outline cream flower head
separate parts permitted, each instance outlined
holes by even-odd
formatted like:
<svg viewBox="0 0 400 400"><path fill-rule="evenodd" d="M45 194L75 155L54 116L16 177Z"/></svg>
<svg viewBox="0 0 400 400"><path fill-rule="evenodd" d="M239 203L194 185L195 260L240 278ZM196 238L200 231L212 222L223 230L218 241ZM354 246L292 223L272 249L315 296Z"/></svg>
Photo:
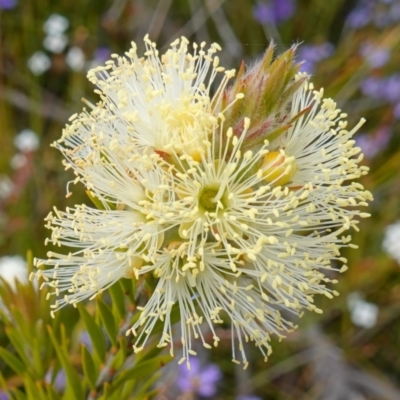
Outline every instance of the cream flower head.
<svg viewBox="0 0 400 400"><path fill-rule="evenodd" d="M143 58L137 58L135 44L127 54L89 72L88 77L96 86L102 101L90 110L74 116L55 145L64 155L66 169L72 168L76 176L75 183L81 181L99 209L81 205L63 212L56 210L47 217L53 245L78 248L71 253L49 252L48 259L36 260L36 266L51 266L36 272L56 294L55 309L95 296L121 278L136 279L152 277L153 288L138 320L128 332L136 336L134 350L139 352L146 343L157 321L164 321L159 347L169 346L174 355L173 338L180 334L182 346L181 362L189 362L194 339L199 339L208 349L210 336L215 347L219 343L218 328L222 323L231 325L233 361L248 364L242 341L253 341L266 357L271 353L270 334L281 337L296 327L289 315L301 315L304 309L322 313L313 303L314 293L330 297L339 294L326 284L336 281L328 277L326 271L344 271L346 260L340 256L340 248L352 246L344 232L352 228L357 230L358 218L369 215L358 210L373 198L355 179L367 173L367 167L359 166L362 156L352 137L363 121L350 131L346 129L345 116L331 99L323 99L323 90L315 91L307 75L297 73L293 48L273 61L273 47L268 49L263 59L247 72L243 65L233 85L227 86L234 73L219 67L218 44L206 50L204 43L190 51L187 39L175 40L165 54L160 57L155 44L145 37L147 50ZM179 328L170 321L174 306L180 314ZM222 81L211 98L211 86L219 74Z"/></svg>

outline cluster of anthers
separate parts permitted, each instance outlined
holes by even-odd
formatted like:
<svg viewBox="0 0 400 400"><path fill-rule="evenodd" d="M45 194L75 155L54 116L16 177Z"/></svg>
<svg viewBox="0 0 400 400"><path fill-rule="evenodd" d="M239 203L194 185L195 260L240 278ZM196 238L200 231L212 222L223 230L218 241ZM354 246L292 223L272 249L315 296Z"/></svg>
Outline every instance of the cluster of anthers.
<svg viewBox="0 0 400 400"><path fill-rule="evenodd" d="M298 317L304 309L321 312L313 303L313 295L321 294L331 298L338 294L328 283L336 283L331 271L346 271L346 261L339 253L340 248L353 246L345 232L351 228L357 230L358 218L369 215L358 210L371 199L371 194L354 180L367 173L367 167L359 166L362 156L352 137L363 121L350 131L346 129L345 116L331 99L324 99L322 90L316 91L306 75L298 73L286 81L295 87L288 100L269 113L269 124L257 115L259 130L253 123L254 115L241 115L239 111L260 100L245 96L259 69L269 65L272 69L263 70L263 83L275 74L272 61L258 63L241 77L240 86L227 84L236 74L219 66L218 45L214 44L206 51L204 43L190 51L188 41L183 38L172 43L169 50L160 57L155 44L145 37L146 51L143 58L138 58L135 43L126 55L90 71L87 77L97 86L101 101L90 109L72 117L61 138L53 145L65 155L65 169L73 169L76 176L74 183L82 182L98 208L81 205L61 211L55 209L47 218L47 226L52 232L49 242L53 245L72 247L73 251L66 254L50 251L47 259L35 260L39 269L34 275L43 279L43 284L55 289L50 294L56 296L54 311L87 298L92 298L122 278L141 280L150 277L155 284L137 322L128 332L136 336L134 349L137 353L145 346L157 321L164 321L158 347L169 346L173 356L175 335L181 336L183 363L196 353L194 343L201 341L206 348L217 346L221 329L231 326L233 362L248 364L243 341L253 341L267 358L271 352L270 334L280 337L295 328L293 315ZM180 322L175 326L171 320L171 313L176 308L180 311ZM212 84L217 76L222 75L221 83L211 97ZM257 142L249 132L257 132ZM243 86L244 91L231 92Z"/></svg>

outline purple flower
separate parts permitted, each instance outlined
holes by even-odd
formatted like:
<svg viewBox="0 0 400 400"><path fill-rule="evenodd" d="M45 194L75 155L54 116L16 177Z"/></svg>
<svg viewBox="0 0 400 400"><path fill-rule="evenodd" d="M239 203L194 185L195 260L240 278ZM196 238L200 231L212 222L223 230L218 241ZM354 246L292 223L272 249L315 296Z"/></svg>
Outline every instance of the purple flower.
<svg viewBox="0 0 400 400"><path fill-rule="evenodd" d="M372 68L378 68L384 66L390 58L390 52L384 48L376 47L370 43L363 43L360 47L360 53L368 62Z"/></svg>
<svg viewBox="0 0 400 400"><path fill-rule="evenodd" d="M393 114L396 120L400 120L400 102L396 104L395 105L393 109Z"/></svg>
<svg viewBox="0 0 400 400"><path fill-rule="evenodd" d="M365 26L371 22L371 18L372 14L370 9L365 8L356 8L348 15L347 20L347 24L352 28L356 29L361 28Z"/></svg>
<svg viewBox="0 0 400 400"><path fill-rule="evenodd" d="M0 0L0 9L8 10L11 9L15 8L17 4L17 0Z"/></svg>
<svg viewBox="0 0 400 400"><path fill-rule="evenodd" d="M259 3L254 7L253 11L253 15L255 19L262 24L269 24L271 23L278 24L290 18L293 14L295 10L295 5L294 0L271 0L267 3Z"/></svg>
<svg viewBox="0 0 400 400"><path fill-rule="evenodd" d="M79 340L80 342L85 345L89 352L92 352L93 350L93 345L90 337L87 331L82 331L81 333L80 331Z"/></svg>
<svg viewBox="0 0 400 400"><path fill-rule="evenodd" d="M0 390L0 400L9 400L9 397L4 391Z"/></svg>
<svg viewBox="0 0 400 400"><path fill-rule="evenodd" d="M384 90L384 83L381 79L374 77L368 77L362 81L360 87L361 92L365 95L375 98L377 97L381 97L382 94Z"/></svg>
<svg viewBox="0 0 400 400"><path fill-rule="evenodd" d="M236 400L262 400L261 398L256 396L250 395L241 395L237 397Z"/></svg>
<svg viewBox="0 0 400 400"><path fill-rule="evenodd" d="M214 364L209 364L202 367L198 358L192 357L190 363L191 368L189 371L184 364L179 368L179 376L177 380L177 384L181 391L185 393L190 393L197 394L204 397L213 397L217 391L217 385L222 377L222 374L218 366Z"/></svg>
<svg viewBox="0 0 400 400"><path fill-rule="evenodd" d="M384 96L386 100L393 103L397 103L400 99L400 74L393 74L385 79L383 89L382 95Z"/></svg>
<svg viewBox="0 0 400 400"><path fill-rule="evenodd" d="M299 60L304 62L303 63L300 69L303 72L312 73L315 68L315 64L320 61L327 58L333 54L334 50L334 46L330 43L326 42L318 45L310 45L306 44L299 47L298 54Z"/></svg>
<svg viewBox="0 0 400 400"><path fill-rule="evenodd" d="M94 60L100 64L102 64L109 60L111 55L111 50L106 47L100 47L96 49L94 55Z"/></svg>
<svg viewBox="0 0 400 400"><path fill-rule="evenodd" d="M376 156L378 152L385 148L390 139L391 134L391 130L387 127L382 127L376 131L374 135L363 134L359 134L355 137L357 145L361 148L366 158L371 159Z"/></svg>

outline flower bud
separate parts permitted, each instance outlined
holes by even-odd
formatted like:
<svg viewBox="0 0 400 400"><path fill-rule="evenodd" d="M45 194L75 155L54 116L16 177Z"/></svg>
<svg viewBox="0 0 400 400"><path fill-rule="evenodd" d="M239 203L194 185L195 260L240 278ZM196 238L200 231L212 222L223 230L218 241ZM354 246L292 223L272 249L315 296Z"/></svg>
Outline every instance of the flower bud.
<svg viewBox="0 0 400 400"><path fill-rule="evenodd" d="M262 166L263 175L263 179L275 186L279 186L287 184L293 177L297 170L297 166L295 162L295 158L288 155L283 152L277 151L271 151L265 155Z"/></svg>

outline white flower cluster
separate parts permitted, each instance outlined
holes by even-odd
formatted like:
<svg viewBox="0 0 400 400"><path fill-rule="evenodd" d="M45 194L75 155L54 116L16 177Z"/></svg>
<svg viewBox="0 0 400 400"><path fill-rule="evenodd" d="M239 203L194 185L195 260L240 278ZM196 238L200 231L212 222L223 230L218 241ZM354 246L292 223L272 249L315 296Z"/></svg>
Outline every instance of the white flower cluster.
<svg viewBox="0 0 400 400"><path fill-rule="evenodd" d="M321 312L313 303L313 294L321 294L331 298L338 293L326 285L331 281L324 271L346 271L345 260L339 253L340 248L350 246L351 237L343 233L351 228L357 229L358 217L369 216L357 210L371 199L371 194L354 180L367 173L367 168L358 165L363 157L351 138L362 122L349 132L345 118L332 100L323 98L323 91L315 91L304 74L296 77L306 81L294 94L288 111L290 119L299 116L283 134L252 149L243 150L252 121L246 117L240 134L234 134L231 126L226 126L224 113L238 102L246 101L239 92L225 110L220 107L226 86L235 73L219 66L216 43L206 50L203 42L190 53L187 39L176 40L161 57L153 42L145 38L147 50L143 59L137 56L135 44L127 54L90 71L88 77L96 86L102 101L90 110L74 116L55 145L65 156L65 168L73 170L76 176L74 183L82 182L100 209L81 205L62 211L55 209L47 218L47 227L53 231L49 242L56 246L73 247L73 251L66 254L50 251L47 259L35 261L42 268L35 274L45 280L43 284L54 288L54 296L64 295L52 306L56 309L96 295L122 278L136 279L138 283L150 276L156 283L137 323L129 330L136 338L134 349L139 352L146 343L157 321L165 323L158 346L170 346L172 355L176 332L170 318L174 306L179 308L182 355L180 362L189 361L194 339L199 339L209 349L208 336L216 347L219 341L218 328L223 323L231 324L233 361L247 363L242 341L252 340L267 357L271 353L270 334L280 337L295 327L288 314L301 315L303 309ZM211 86L217 75L222 75L221 83L212 98Z"/></svg>
<svg viewBox="0 0 400 400"><path fill-rule="evenodd" d="M388 225L385 229L384 237L382 245L383 249L395 260L400 264L400 245L399 247L400 239L400 222L395 222L395 223Z"/></svg>

